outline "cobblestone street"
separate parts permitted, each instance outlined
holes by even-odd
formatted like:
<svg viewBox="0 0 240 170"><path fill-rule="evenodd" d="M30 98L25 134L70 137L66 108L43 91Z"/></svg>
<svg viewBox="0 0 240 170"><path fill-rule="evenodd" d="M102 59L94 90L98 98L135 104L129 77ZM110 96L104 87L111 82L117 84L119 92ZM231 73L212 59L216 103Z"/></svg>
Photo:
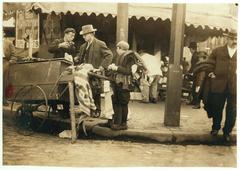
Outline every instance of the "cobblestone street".
<svg viewBox="0 0 240 170"><path fill-rule="evenodd" d="M5 117L3 124L3 165L17 165L52 166L59 166L63 167L67 166L76 167L107 167L111 166L116 167L122 167L126 166L130 167L137 166L172 166L176 167L185 166L192 166L196 167L201 166L236 167L236 153L237 147L235 146L228 147L224 146L190 145L185 146L181 145L167 145L147 143L140 143L109 140L93 140L79 139L75 144L71 144L69 139L61 139L52 135L44 133L35 133L31 136L23 136L17 133L14 127L13 122L9 117Z"/></svg>

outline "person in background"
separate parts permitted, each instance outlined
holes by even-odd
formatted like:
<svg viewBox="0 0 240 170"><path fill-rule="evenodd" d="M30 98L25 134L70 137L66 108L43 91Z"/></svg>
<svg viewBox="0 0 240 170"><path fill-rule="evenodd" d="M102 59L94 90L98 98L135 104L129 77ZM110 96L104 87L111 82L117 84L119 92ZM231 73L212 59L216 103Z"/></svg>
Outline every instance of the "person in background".
<svg viewBox="0 0 240 170"><path fill-rule="evenodd" d="M221 47L219 47L213 50L209 58L209 60L214 62L214 71L208 74L211 79L211 89L213 104L213 112L214 110L213 118L213 122L212 126L211 135L216 136L221 127L222 115L224 108L226 102L227 102L226 107L226 114L225 121L223 129L223 137L226 142L230 142L230 134L235 124L236 118L236 92L237 77L236 73L237 65L237 34L236 30L230 30L228 34L225 34L227 38L227 44Z"/></svg>
<svg viewBox="0 0 240 170"><path fill-rule="evenodd" d="M14 63L16 59L15 52L15 47L12 42L8 39L7 40L6 35L4 31L3 32L3 105L7 106L8 104L6 98L6 89L8 76L9 68L10 63Z"/></svg>
<svg viewBox="0 0 240 170"><path fill-rule="evenodd" d="M106 46L105 42L104 42L100 40L95 37L95 33L98 29L94 29L92 25L84 25L83 27L82 25L82 30L80 31L80 35L82 35L84 40L85 40L85 43L80 46L79 54L74 58L75 65L76 64L80 64L85 63L92 64L93 67L101 72L105 70L107 70L108 66L112 63L113 55L110 49ZM97 108L95 112L93 113L93 117L97 117L100 116L101 112L101 80L93 77L88 81L92 82L90 83L92 90L94 102Z"/></svg>
<svg viewBox="0 0 240 170"><path fill-rule="evenodd" d="M64 37L61 39L57 39L53 41L50 45L48 49L49 52L54 54L54 58L65 58L70 61L73 61L73 59L76 55L76 50L75 43L73 42L75 35L76 32L75 29L71 28L66 28L64 31Z"/></svg>
<svg viewBox="0 0 240 170"><path fill-rule="evenodd" d="M198 61L197 45L197 43L195 42L191 42L189 46L190 51L192 55L191 60L191 64L190 68L188 72L191 75L193 75L193 69L195 68L196 64ZM196 103L196 97L197 95L195 91L196 85L196 79L193 78L193 82L191 94L192 96L192 101L191 101L187 104L191 105L195 105Z"/></svg>
<svg viewBox="0 0 240 170"><path fill-rule="evenodd" d="M141 81L142 85L142 96L143 102L148 102L157 103L158 99L158 83L162 75L161 66L161 58L160 54L153 55L143 52L140 53L141 58L145 64L147 70L146 71Z"/></svg>
<svg viewBox="0 0 240 170"><path fill-rule="evenodd" d="M134 54L135 56L134 52L129 50L129 45L126 41L121 41L117 43L116 48L117 55L115 63L112 64L108 66L108 70L110 70L114 72L114 80L116 81L111 84L113 90L112 101L113 108L114 112L113 118L113 122L111 125L111 129L116 130L125 130L128 128L127 125L128 109L128 105L130 98L130 91L132 90L131 83L132 71L132 67L135 63Z"/></svg>
<svg viewBox="0 0 240 170"><path fill-rule="evenodd" d="M200 104L201 100L200 95L200 91L203 84L203 82L205 78L205 72L203 71L201 71L194 74L195 83L195 87L194 91L196 95L195 94L194 102L194 106L191 108L195 109L199 109L201 108ZM202 62L206 60L207 59L207 55L206 53L201 51L201 52L198 53L198 60L196 64L197 65Z"/></svg>

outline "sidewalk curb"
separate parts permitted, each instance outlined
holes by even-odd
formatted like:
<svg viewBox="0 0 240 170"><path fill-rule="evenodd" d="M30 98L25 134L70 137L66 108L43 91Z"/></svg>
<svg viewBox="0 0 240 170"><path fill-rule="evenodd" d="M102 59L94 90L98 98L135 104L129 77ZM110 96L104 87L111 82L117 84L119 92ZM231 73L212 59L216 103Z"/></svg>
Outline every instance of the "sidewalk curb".
<svg viewBox="0 0 240 170"><path fill-rule="evenodd" d="M100 136L108 138L122 138L126 137L134 139L146 139L153 140L160 143L182 144L184 143L199 144L223 144L223 138L221 134L220 133L217 137L213 137L209 134L205 132L192 132L172 130L166 129L168 128L161 130L152 130L132 129L116 131L112 130L109 128L105 127L101 127L97 125L93 127L92 128L92 133L93 133ZM234 132L231 136L232 142L231 140L231 144L237 143L236 142L236 135Z"/></svg>

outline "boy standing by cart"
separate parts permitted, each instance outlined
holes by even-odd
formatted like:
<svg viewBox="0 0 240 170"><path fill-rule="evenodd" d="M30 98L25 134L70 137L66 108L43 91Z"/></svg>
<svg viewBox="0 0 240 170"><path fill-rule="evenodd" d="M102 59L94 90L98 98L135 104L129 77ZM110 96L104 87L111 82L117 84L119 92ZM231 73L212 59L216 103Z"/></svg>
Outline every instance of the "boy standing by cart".
<svg viewBox="0 0 240 170"><path fill-rule="evenodd" d="M134 56L135 55L133 51L129 51L129 45L128 43L124 41L120 41L117 45L117 50L116 48L117 55L116 62L108 66L108 69L113 71L114 73L114 80L115 80L112 84L113 93L112 98L112 102L114 113L113 118L113 122L111 125L111 129L116 130L126 130L127 128L128 106L128 105L130 98L130 92L132 88L131 85L132 71L132 67L135 63Z"/></svg>

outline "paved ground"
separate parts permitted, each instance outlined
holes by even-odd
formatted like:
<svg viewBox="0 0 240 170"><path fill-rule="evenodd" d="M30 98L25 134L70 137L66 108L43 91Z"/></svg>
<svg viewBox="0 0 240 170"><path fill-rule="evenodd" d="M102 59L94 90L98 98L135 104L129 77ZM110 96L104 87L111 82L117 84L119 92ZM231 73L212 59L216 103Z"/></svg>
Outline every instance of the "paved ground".
<svg viewBox="0 0 240 170"><path fill-rule="evenodd" d="M3 165L20 165L43 166L74 167L137 167L141 166L162 167L160 166L169 167L236 167L236 146L218 146L196 145L189 145L185 146L181 145L168 145L148 143L129 142L109 140L78 140L75 144L71 144L69 139L61 139L50 134L36 133L31 136L23 136L17 133L11 121L4 120L3 125Z"/></svg>
<svg viewBox="0 0 240 170"><path fill-rule="evenodd" d="M133 129L160 129L164 126L163 121L164 123L164 113L165 103L163 102L158 102L157 104L147 103L142 103L135 101L134 102L130 102L130 106L131 113L129 123L130 128ZM200 131L198 130L205 131L206 133L210 132L212 123L212 119L208 118L206 113L203 108L199 109L192 109L192 106L186 105L183 101L182 104L180 115L180 127L175 128L178 129L186 131L195 131L193 130ZM223 118L222 125L223 125L225 119L225 115ZM236 128L234 128L233 132L236 132Z"/></svg>
<svg viewBox="0 0 240 170"><path fill-rule="evenodd" d="M89 167L107 167L112 166L117 167L130 166L172 166L176 167L187 166L196 167L200 166L207 167L236 167L236 154L237 146L232 146L185 145L165 145L161 144L132 142L110 140L84 139L79 139L74 145L70 144L70 139L60 139L55 135L47 133L36 133L31 136L23 136L17 133L10 114L6 112L10 107L4 107L3 124L3 165L30 165L53 166L66 166ZM129 123L129 128L135 130L160 130L163 128L164 108L164 103L162 102L155 104L145 104L137 102L130 102L130 107L131 113ZM193 131L197 129L209 133L211 125L211 120L207 118L206 114L203 109L195 110L183 103L181 113L181 126L175 129L186 131Z"/></svg>

